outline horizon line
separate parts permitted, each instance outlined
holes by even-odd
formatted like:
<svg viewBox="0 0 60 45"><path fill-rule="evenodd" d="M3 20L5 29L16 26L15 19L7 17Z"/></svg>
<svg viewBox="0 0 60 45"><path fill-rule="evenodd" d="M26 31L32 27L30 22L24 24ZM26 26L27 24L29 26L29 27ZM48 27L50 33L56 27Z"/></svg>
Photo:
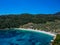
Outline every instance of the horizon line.
<svg viewBox="0 0 60 45"><path fill-rule="evenodd" d="M55 14L60 12L56 12L54 13L12 13L0 14L1 15L14 15L25 14L47 14L45 15L51 14Z"/></svg>

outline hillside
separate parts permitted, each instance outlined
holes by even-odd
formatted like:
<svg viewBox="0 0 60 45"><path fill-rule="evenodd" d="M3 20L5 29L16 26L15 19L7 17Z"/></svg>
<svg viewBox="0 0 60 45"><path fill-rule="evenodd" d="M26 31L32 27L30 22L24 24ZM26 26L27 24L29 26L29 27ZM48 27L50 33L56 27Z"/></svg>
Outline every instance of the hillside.
<svg viewBox="0 0 60 45"><path fill-rule="evenodd" d="M20 26L31 22L37 24L49 22L55 22L55 20L60 20L60 14L56 15L58 14L53 15L55 14L17 14L15 15L12 14L8 15L1 15L0 18L0 29L11 28L16 28Z"/></svg>

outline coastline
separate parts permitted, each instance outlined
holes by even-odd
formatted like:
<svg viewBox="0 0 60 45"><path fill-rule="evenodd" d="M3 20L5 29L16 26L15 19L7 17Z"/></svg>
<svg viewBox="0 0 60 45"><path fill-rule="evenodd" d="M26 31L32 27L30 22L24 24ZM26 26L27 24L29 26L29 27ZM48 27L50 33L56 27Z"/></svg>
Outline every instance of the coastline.
<svg viewBox="0 0 60 45"><path fill-rule="evenodd" d="M39 32L43 33L56 37L56 34L54 33L43 31L35 29L31 29L27 28L29 29L21 28L15 28L13 29L18 29L30 31Z"/></svg>

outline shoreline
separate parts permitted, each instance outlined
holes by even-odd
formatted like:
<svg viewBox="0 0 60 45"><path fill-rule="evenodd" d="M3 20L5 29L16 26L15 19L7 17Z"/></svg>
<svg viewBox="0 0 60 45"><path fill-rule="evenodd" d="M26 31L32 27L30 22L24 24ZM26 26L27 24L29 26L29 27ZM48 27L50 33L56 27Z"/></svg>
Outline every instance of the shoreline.
<svg viewBox="0 0 60 45"><path fill-rule="evenodd" d="M25 28L10 28L13 29L17 29L21 30L19 29L29 31L40 32L46 34L53 36L54 36L54 40L56 38L56 34L51 32L48 32L40 30L35 29ZM4 30L6 30L5 28ZM3 30L3 29L2 28L2 30Z"/></svg>
<svg viewBox="0 0 60 45"><path fill-rule="evenodd" d="M56 37L56 34L54 33L43 31L35 29L31 29L27 28L29 29L21 28L15 28L13 29L18 29L30 31L40 32L43 33Z"/></svg>

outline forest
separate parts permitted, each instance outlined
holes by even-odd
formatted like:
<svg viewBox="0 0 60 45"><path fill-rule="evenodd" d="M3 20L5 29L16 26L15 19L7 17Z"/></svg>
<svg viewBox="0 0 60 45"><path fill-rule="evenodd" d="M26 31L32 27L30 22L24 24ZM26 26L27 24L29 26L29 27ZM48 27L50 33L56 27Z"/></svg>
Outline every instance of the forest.
<svg viewBox="0 0 60 45"><path fill-rule="evenodd" d="M60 20L60 12L58 12L54 14L30 14L26 13L22 14L12 14L4 15L0 15L0 29L11 28L19 28L19 26L26 24L30 22L37 24L42 24L43 22L43 24L47 22L55 22L55 20Z"/></svg>

